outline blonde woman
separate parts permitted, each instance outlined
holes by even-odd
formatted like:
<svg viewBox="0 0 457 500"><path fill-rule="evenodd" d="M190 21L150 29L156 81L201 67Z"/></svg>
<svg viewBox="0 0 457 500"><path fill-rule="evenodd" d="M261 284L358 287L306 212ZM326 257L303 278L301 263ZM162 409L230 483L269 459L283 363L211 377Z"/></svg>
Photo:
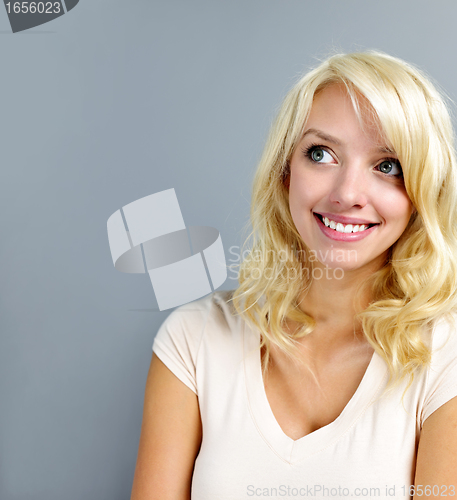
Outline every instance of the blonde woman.
<svg viewBox="0 0 457 500"><path fill-rule="evenodd" d="M241 264L237 291L218 292L173 311L158 331L146 387L142 429L131 500L232 500L253 497L445 498L457 496L457 337L454 321L457 304L457 174L451 122L442 97L426 77L411 65L380 52L334 55L303 77L287 95L271 133L254 179L251 219L253 230L249 256Z"/></svg>

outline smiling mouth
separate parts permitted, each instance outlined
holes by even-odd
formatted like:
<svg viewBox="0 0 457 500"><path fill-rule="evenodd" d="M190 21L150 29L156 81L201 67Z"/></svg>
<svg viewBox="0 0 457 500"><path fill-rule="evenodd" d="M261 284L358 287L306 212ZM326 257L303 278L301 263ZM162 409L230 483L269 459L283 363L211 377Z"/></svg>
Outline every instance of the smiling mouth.
<svg viewBox="0 0 457 500"><path fill-rule="evenodd" d="M379 225L378 223L364 224L345 224L334 221L317 213L313 214L328 228L340 233L356 233L365 231L370 228L374 226Z"/></svg>

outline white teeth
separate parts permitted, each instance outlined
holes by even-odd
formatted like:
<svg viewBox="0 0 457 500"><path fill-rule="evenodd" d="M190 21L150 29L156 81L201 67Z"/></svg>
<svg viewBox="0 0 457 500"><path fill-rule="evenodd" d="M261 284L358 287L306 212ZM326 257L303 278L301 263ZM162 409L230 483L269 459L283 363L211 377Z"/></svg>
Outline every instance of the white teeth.
<svg viewBox="0 0 457 500"><path fill-rule="evenodd" d="M344 233L354 233L363 231L369 227L363 224L361 225L354 225L350 224L344 225L341 223L336 223L335 221L331 220L326 217L323 217L323 221L326 226L339 232Z"/></svg>

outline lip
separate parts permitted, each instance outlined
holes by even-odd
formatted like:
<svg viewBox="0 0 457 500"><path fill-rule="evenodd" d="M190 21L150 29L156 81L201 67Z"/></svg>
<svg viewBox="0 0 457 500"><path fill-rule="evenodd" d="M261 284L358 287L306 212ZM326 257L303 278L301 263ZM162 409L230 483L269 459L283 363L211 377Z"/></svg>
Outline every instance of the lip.
<svg viewBox="0 0 457 500"><path fill-rule="evenodd" d="M327 213L322 213L313 212L313 214L317 214L327 218L334 221L338 223L347 224L359 225L363 224L367 225L372 224L378 224L377 222L369 221L368 220L352 218L340 215Z"/></svg>
<svg viewBox="0 0 457 500"><path fill-rule="evenodd" d="M378 225L373 226L361 232L351 233L341 233L326 226L319 218L314 212L313 214L315 219L319 227L325 236L335 241L352 242L361 240L365 238L377 229ZM340 222L339 220L334 222ZM323 215L322 213L318 215Z"/></svg>

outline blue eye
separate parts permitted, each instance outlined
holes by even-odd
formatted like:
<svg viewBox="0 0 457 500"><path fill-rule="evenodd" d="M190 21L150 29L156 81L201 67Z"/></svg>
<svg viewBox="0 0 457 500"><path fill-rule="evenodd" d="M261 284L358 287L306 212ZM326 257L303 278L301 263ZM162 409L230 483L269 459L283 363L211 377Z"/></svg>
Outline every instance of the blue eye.
<svg viewBox="0 0 457 500"><path fill-rule="evenodd" d="M311 158L314 160L312 161L321 162L324 156L324 151L320 149L316 149L311 152Z"/></svg>
<svg viewBox="0 0 457 500"><path fill-rule="evenodd" d="M304 151L305 155L312 161L316 163L333 163L334 161L333 157L324 149L319 146L313 145Z"/></svg>
<svg viewBox="0 0 457 500"><path fill-rule="evenodd" d="M378 166L379 171L387 175L396 176L401 176L402 174L402 170L400 165L398 161L391 159L393 160L385 160L381 162Z"/></svg>

